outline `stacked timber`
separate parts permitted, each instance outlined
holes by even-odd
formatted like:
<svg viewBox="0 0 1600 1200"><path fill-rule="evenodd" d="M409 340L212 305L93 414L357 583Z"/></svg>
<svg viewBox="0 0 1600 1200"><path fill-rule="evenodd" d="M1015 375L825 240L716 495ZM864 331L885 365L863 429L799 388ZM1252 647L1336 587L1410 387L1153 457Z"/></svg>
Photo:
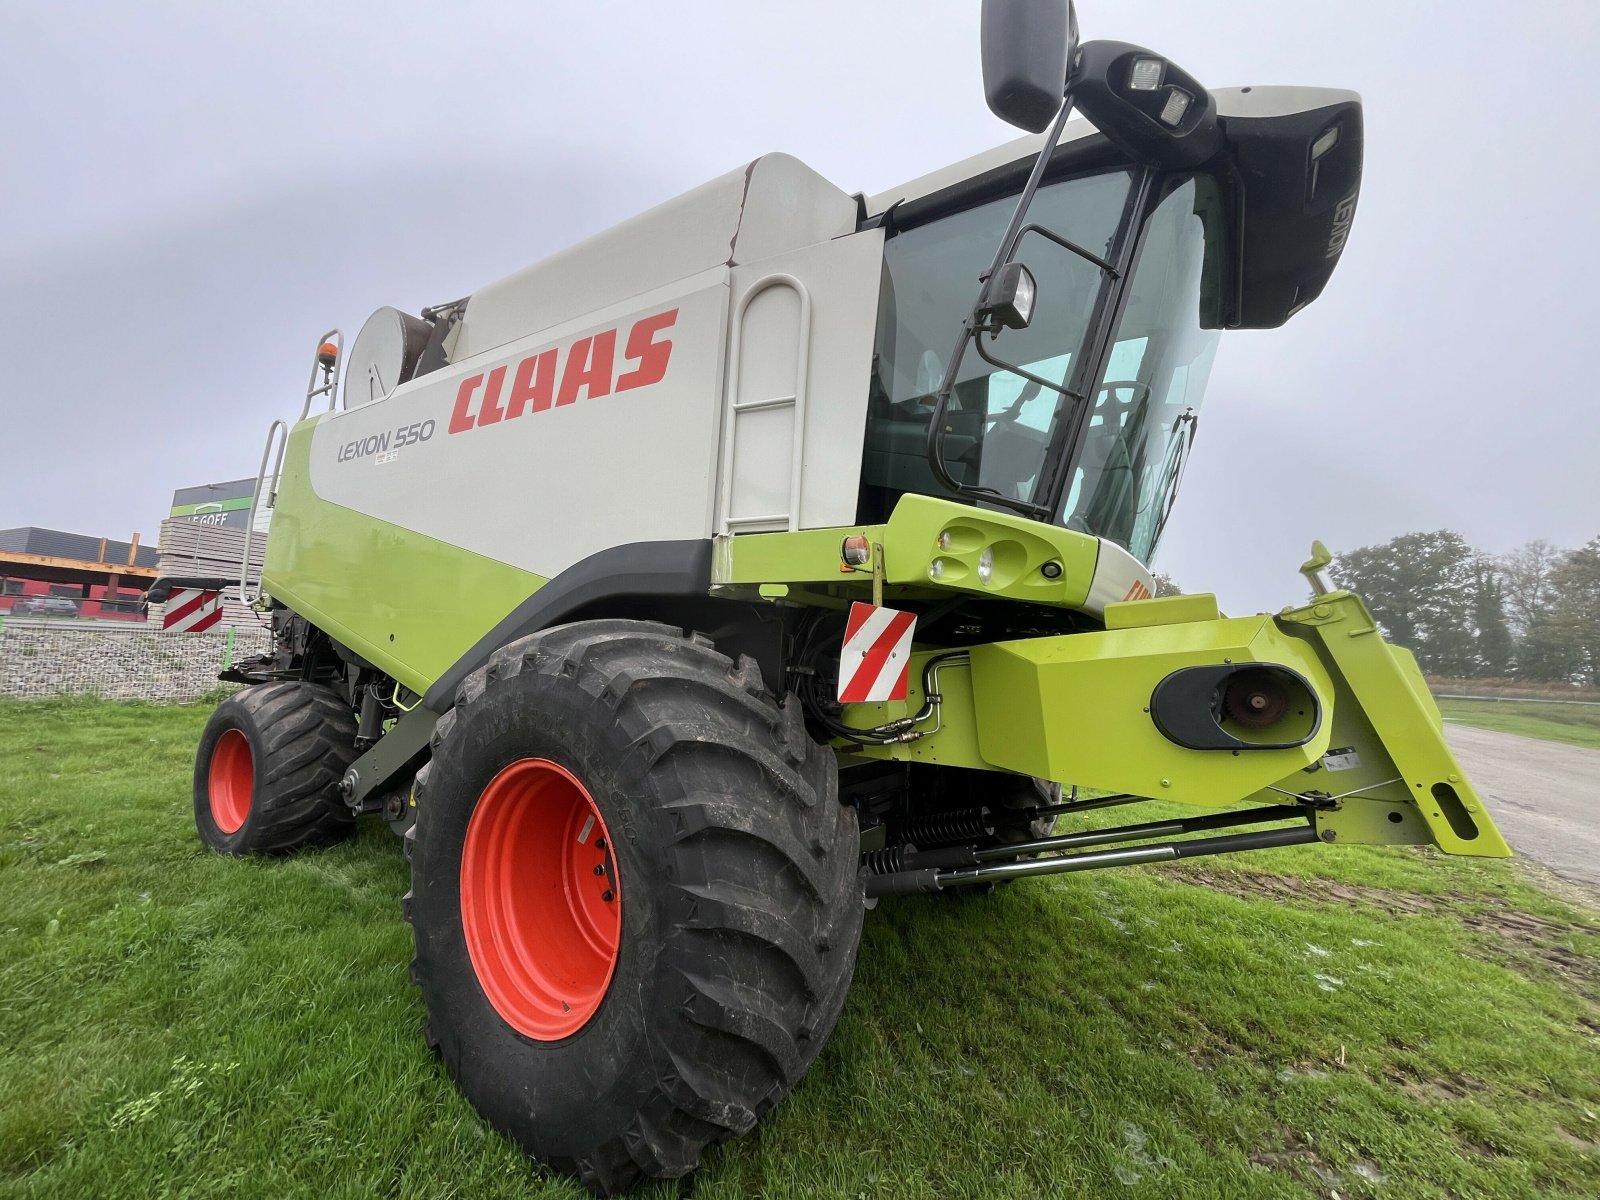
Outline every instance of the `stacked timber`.
<svg viewBox="0 0 1600 1200"><path fill-rule="evenodd" d="M204 524L178 518L162 521L157 568L162 578L199 578L239 579L246 547L247 530ZM267 537L261 532L250 537L247 577L252 582L259 581Z"/></svg>

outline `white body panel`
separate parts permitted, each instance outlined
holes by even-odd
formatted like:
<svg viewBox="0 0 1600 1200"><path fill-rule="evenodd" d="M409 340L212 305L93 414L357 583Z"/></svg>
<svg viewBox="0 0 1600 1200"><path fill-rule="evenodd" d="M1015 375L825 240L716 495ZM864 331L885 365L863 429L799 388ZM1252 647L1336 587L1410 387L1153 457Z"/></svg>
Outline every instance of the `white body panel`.
<svg viewBox="0 0 1600 1200"><path fill-rule="evenodd" d="M405 384L386 400L322 417L315 429L311 449L311 483L320 498L548 577L599 550L632 542L708 537L712 506L727 305L727 269L715 268L674 289L664 289L522 339ZM498 406L506 407L519 364L553 347L560 375L566 375L576 342L599 331L620 330L615 375L634 365L623 361L623 343L635 319L674 309L678 312L667 334L674 346L660 382L598 396L583 388L575 400L480 426L488 378L503 369ZM473 425L450 432L463 384L482 376L464 408ZM396 432L432 421L428 438L398 448Z"/></svg>
<svg viewBox="0 0 1600 1200"><path fill-rule="evenodd" d="M1149 570L1124 548L1102 537L1098 542L1098 554L1089 592L1082 609L1086 612L1103 619L1107 605L1118 602L1152 598L1154 594L1154 580Z"/></svg>
<svg viewBox="0 0 1600 1200"><path fill-rule="evenodd" d="M765 404L799 392L799 407L772 404L727 417L724 427L723 468L727 482L715 532L820 528L854 522L864 444L866 407L882 262L882 232L871 230L736 268L732 271L734 324L729 352L728 404Z"/></svg>
<svg viewBox="0 0 1600 1200"><path fill-rule="evenodd" d="M604 549L636 542L710 538L736 514L758 508L779 518L744 528L797 528L850 523L855 516L882 253L882 232L855 233L856 202L790 157L773 154L473 295L456 337L450 365L399 386L386 398L322 416L312 434L311 486L319 498L549 578ZM742 413L737 438L724 441L730 403L752 397L790 401ZM740 348L739 381L730 389L726 376L735 334Z"/></svg>
<svg viewBox="0 0 1600 1200"><path fill-rule="evenodd" d="M470 298L451 359L457 362L566 321L574 314L592 312L715 267L754 261L854 232L857 212L855 200L791 156L771 153L476 292Z"/></svg>

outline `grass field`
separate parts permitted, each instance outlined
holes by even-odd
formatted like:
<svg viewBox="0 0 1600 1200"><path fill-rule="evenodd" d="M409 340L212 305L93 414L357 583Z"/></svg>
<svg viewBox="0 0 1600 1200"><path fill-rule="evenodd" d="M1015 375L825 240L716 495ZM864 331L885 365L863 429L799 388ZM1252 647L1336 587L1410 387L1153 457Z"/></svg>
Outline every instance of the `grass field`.
<svg viewBox="0 0 1600 1200"><path fill-rule="evenodd" d="M1508 863L1444 859L1430 853L1309 847L1162 870L1143 868L1022 883L986 897L886 902L869 915L856 985L838 1030L806 1084L751 1135L713 1153L691 1185L659 1185L649 1196L838 1198L917 1197L1586 1197L1600 1192L1600 920L1528 887ZM397 909L407 873L397 842L381 827L329 852L278 862L228 861L202 851L192 833L188 779L204 709L56 702L0 705L0 1197L575 1197L575 1186L544 1177L474 1116L422 1045L420 996L405 981L410 939Z"/></svg>
<svg viewBox="0 0 1600 1200"><path fill-rule="evenodd" d="M1600 750L1600 706L1528 702L1439 700L1439 706L1445 718L1474 726Z"/></svg>

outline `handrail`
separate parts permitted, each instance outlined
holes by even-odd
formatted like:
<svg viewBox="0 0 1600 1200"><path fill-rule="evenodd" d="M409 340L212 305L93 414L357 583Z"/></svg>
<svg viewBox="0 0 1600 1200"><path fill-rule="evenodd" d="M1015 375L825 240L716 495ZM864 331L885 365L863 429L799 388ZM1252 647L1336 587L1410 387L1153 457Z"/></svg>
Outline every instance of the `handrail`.
<svg viewBox="0 0 1600 1200"><path fill-rule="evenodd" d="M274 439L278 435L277 453L272 472L272 492L265 507L271 508L275 505L276 489L281 473L289 430L288 423L276 418L269 427L247 521L242 557L240 591L241 602L247 606L255 604L261 597L259 579L253 595L250 588L249 577L250 556L256 516L261 503L262 490L267 476L267 464L272 455Z"/></svg>
<svg viewBox="0 0 1600 1200"><path fill-rule="evenodd" d="M327 412L334 411L338 398L339 371L343 361L343 332L335 327L317 340L317 351L314 355L303 408L299 419L303 421L309 416L313 400L318 396L326 394L328 398ZM335 363L332 368L324 368L320 361L321 346L331 341L336 347ZM318 370L324 371L324 381L318 385Z"/></svg>

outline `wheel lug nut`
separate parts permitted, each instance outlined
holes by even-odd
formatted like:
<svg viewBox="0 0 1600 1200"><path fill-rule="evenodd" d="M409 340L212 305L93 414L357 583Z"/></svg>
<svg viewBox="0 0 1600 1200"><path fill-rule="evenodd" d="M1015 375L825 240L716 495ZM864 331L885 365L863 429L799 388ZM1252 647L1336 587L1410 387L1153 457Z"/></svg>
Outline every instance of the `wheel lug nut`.
<svg viewBox="0 0 1600 1200"><path fill-rule="evenodd" d="M606 902L611 902L614 898L614 893L609 889L602 893L601 899Z"/></svg>

